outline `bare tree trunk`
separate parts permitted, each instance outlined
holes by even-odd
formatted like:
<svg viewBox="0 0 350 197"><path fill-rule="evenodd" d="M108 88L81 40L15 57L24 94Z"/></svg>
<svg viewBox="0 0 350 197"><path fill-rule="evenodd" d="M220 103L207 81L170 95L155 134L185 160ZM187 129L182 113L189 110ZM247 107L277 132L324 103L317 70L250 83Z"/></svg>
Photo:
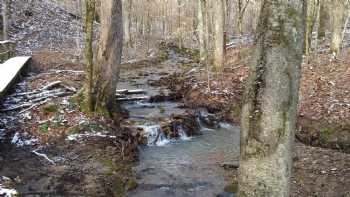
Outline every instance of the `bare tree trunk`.
<svg viewBox="0 0 350 197"><path fill-rule="evenodd" d="M225 23L224 0L219 0L214 3L214 15L215 21L214 26L215 24L214 31L214 40L215 44L214 49L214 55L213 62L214 68L217 72L222 71L224 64L224 29Z"/></svg>
<svg viewBox="0 0 350 197"><path fill-rule="evenodd" d="M182 25L181 10L183 5L181 4L183 3L185 3L181 1L183 0L177 0L178 6L177 4L178 14L178 25L177 29L178 37L178 45L180 49L183 47L183 32Z"/></svg>
<svg viewBox="0 0 350 197"><path fill-rule="evenodd" d="M242 35L243 33L243 25L244 15L248 5L249 5L250 0L238 0L238 11L237 16L238 14L237 19L237 27L239 35Z"/></svg>
<svg viewBox="0 0 350 197"><path fill-rule="evenodd" d="M9 16L9 0L3 0L2 9L2 17L3 27L2 31L3 37L2 39L4 40L8 40L8 32Z"/></svg>
<svg viewBox="0 0 350 197"><path fill-rule="evenodd" d="M205 0L198 0L198 34L199 38L200 58L200 62L205 65L207 63L208 59L208 46L207 39L208 41L207 35L208 37L207 30L207 17L208 13L207 6L207 1Z"/></svg>
<svg viewBox="0 0 350 197"><path fill-rule="evenodd" d="M124 42L125 46L131 46L132 42L130 32L130 19L131 15L130 14L132 1L130 0L123 0L123 18L124 36Z"/></svg>
<svg viewBox="0 0 350 197"><path fill-rule="evenodd" d="M331 40L331 51L336 57L340 52L341 45L342 39L342 29L344 24L345 10L346 12L345 5L345 0L333 0L331 3L331 27L332 31Z"/></svg>
<svg viewBox="0 0 350 197"><path fill-rule="evenodd" d="M239 197L288 197L290 184L292 148L294 139L298 99L298 95L303 49L304 26L303 13L303 6L304 0L297 0L293 1L287 0L263 0L256 37L256 48L254 56L255 61L251 71L251 75L247 85L243 103L241 123L241 150L239 174Z"/></svg>
<svg viewBox="0 0 350 197"><path fill-rule="evenodd" d="M318 45L319 39L318 39L320 23L320 18L321 4L321 0L316 0L316 15L314 28L315 34L316 32L315 38L313 42L313 48L317 54L318 51Z"/></svg>
<svg viewBox="0 0 350 197"><path fill-rule="evenodd" d="M312 35L313 28L314 26L316 10L316 0L308 0L307 2L307 6L306 11L307 9L306 16L306 23L305 40L304 53L305 55L309 55L311 47Z"/></svg>
<svg viewBox="0 0 350 197"><path fill-rule="evenodd" d="M93 92L93 79L93 64L94 66L93 57L93 45L92 47L93 39L93 24L95 15L95 11L96 1L94 0L86 0L85 3L86 8L85 27L85 48L86 70L85 91L85 100L83 104L86 105L82 108L88 113L92 113L94 110L94 106L95 100Z"/></svg>
<svg viewBox="0 0 350 197"><path fill-rule="evenodd" d="M93 65L91 70L91 65L88 74L92 73L92 78L88 77L88 84L92 83L92 90L84 97L90 97L92 109L91 111L110 117L114 120L115 124L119 124L119 106L116 99L116 88L119 71L119 65L121 61L123 38L122 3L121 0L105 0L101 2L101 21L100 32L99 49L97 54L96 61ZM87 46L87 60L88 64L91 64L91 46ZM86 38L87 43L90 43L90 37L88 34ZM91 31L91 27L88 27L86 32ZM91 24L90 19L87 24ZM94 7L91 5L91 9ZM90 0L91 3L93 0Z"/></svg>
<svg viewBox="0 0 350 197"><path fill-rule="evenodd" d="M328 0L320 0L320 16L319 27L318 38L319 40L323 40L325 38L326 34L327 24L329 20L329 9L330 9Z"/></svg>
<svg viewBox="0 0 350 197"><path fill-rule="evenodd" d="M346 31L347 30L350 16L350 1L348 0L346 4L346 8L347 12L345 20L344 27L342 32L342 36L341 41L342 45L341 45L342 47L341 48L342 50L345 43L344 41L345 37Z"/></svg>

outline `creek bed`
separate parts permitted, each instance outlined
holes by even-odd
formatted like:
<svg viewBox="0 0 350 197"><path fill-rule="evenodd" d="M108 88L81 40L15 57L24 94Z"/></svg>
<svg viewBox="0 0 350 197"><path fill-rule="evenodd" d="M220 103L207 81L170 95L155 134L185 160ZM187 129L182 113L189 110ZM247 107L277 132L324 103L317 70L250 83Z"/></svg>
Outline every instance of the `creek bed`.
<svg viewBox="0 0 350 197"><path fill-rule="evenodd" d="M135 190L130 191L127 196L143 197L186 196L211 197L222 193L227 182L227 171L221 166L224 164L237 163L239 155L239 128L235 126L225 123L220 123L219 127L215 129L209 129L202 126L199 128L201 135L192 136L190 137L183 133L176 139L168 139L163 133L160 120L174 115L185 114L186 109L182 109L183 103L174 101L168 101L157 103L153 103L147 101L140 101L124 102L123 107L129 111L129 120L133 121L137 126L143 129L148 138L148 144L140 147L140 153L139 162L135 169L137 178L138 186ZM121 75L121 81L118 86L120 89L142 89L146 92L144 96L153 96L170 91L165 87L153 87L147 82L156 80L165 75L164 73L172 74L180 69L181 62L185 60L172 53L170 59L158 65L143 67L138 67L122 70Z"/></svg>

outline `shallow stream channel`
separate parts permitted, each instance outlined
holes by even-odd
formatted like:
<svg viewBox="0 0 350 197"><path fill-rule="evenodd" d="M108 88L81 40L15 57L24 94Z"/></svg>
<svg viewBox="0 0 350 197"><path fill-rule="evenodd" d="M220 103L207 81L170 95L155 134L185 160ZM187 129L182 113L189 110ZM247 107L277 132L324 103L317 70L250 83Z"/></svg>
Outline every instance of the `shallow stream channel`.
<svg viewBox="0 0 350 197"><path fill-rule="evenodd" d="M188 64L191 60L181 56L170 50L169 55L169 59L156 65L149 66L136 66L132 68L124 68L121 73L121 82L118 84L120 89L130 90L130 94L125 96L123 106L129 113L128 121L140 129L145 137L145 145L140 145L140 150L139 161L135 169L138 186L137 188L127 193L127 196L134 197L184 197L188 196L195 197L234 196L224 191L225 186L229 183L229 170L224 166L233 166L237 165L239 154L239 128L233 125L223 122L219 122L215 128L208 128L197 118L199 134L191 136L180 126L177 138L169 138L163 130L162 125L163 120L179 115L185 115L188 109L184 108L182 103L178 101L173 101L151 102L153 96L170 94L167 87L150 85L152 81L156 81L173 73L179 71L182 64Z"/></svg>

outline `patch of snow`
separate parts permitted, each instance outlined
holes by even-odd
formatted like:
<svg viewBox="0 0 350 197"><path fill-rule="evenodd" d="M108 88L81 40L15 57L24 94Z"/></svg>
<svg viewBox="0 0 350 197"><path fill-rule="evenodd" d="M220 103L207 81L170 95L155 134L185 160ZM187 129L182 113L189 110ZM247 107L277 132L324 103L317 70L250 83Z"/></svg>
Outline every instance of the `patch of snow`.
<svg viewBox="0 0 350 197"><path fill-rule="evenodd" d="M21 139L21 137L19 133L17 131L13 137L11 141L11 144L13 144L17 147L21 147L26 146L35 145L38 141L38 139L32 138L25 140Z"/></svg>
<svg viewBox="0 0 350 197"><path fill-rule="evenodd" d="M26 112L19 115L25 119L30 120L32 119L32 117L31 112L29 111Z"/></svg>
<svg viewBox="0 0 350 197"><path fill-rule="evenodd" d="M107 138L116 138L116 136L102 134L101 132L96 132L98 133L90 133L78 134L74 134L67 136L67 140L70 141L78 141L84 138L96 137Z"/></svg>
<svg viewBox="0 0 350 197"><path fill-rule="evenodd" d="M39 153L35 150L33 151L32 152L38 156L43 158L47 160L50 164L55 165L55 162L53 160L49 159L47 155L45 154Z"/></svg>
<svg viewBox="0 0 350 197"><path fill-rule="evenodd" d="M2 184L2 182L10 181L11 179L7 177L3 176L1 176L0 179L0 196L5 197L13 197L18 195L18 192L14 189L7 188L7 187Z"/></svg>
<svg viewBox="0 0 350 197"><path fill-rule="evenodd" d="M0 196L9 197L13 197L19 194L18 193L15 189L8 189L4 187L4 186L0 184Z"/></svg>

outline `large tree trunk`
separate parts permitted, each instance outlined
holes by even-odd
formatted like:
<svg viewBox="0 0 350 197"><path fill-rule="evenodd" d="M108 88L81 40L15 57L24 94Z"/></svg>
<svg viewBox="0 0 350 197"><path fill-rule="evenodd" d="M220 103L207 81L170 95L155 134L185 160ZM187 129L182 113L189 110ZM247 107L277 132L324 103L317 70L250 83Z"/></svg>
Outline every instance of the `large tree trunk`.
<svg viewBox="0 0 350 197"><path fill-rule="evenodd" d="M222 71L224 64L224 38L225 14L224 10L225 6L224 7L225 0L217 0L214 4L213 6L214 10L214 21L215 19L214 26L214 40L215 44L214 49L214 56L213 61L214 69L217 71Z"/></svg>
<svg viewBox="0 0 350 197"><path fill-rule="evenodd" d="M332 33L331 38L331 51L335 56L339 54L341 46L342 38L342 31L344 23L345 13L346 12L345 5L345 0L332 0L331 3L331 29Z"/></svg>
<svg viewBox="0 0 350 197"><path fill-rule="evenodd" d="M303 49L304 26L303 13L303 0L297 0L293 1L285 0L264 0L262 4L260 17L256 37L256 47L254 56L255 60L252 66L250 79L247 85L243 103L241 123L241 150L239 174L239 196L242 197L288 197L291 171L291 161L296 121L298 98L299 83Z"/></svg>
<svg viewBox="0 0 350 197"><path fill-rule="evenodd" d="M207 64L208 58L208 44L207 42L209 38L207 37L209 36L208 33L207 18L208 14L207 5L207 1L205 0L198 0L198 28L197 26L198 32L199 41L200 55L200 62L203 64Z"/></svg>
<svg viewBox="0 0 350 197"><path fill-rule="evenodd" d="M87 91L85 95L86 99L90 101L91 107L91 111L110 117L118 124L119 122L119 107L116 98L116 88L119 72L119 68L118 66L121 62L123 38L122 6L121 0L105 0L101 2L101 19L100 34L99 47L95 62L93 64L88 71L88 75L92 73L92 77L88 76L88 80L87 84L92 83L91 91ZM91 64L91 51L87 51L87 63ZM90 46L87 46L87 50L90 50ZM90 20L87 24L91 24ZM87 29L92 27L87 26ZM87 35L87 42L89 40Z"/></svg>

